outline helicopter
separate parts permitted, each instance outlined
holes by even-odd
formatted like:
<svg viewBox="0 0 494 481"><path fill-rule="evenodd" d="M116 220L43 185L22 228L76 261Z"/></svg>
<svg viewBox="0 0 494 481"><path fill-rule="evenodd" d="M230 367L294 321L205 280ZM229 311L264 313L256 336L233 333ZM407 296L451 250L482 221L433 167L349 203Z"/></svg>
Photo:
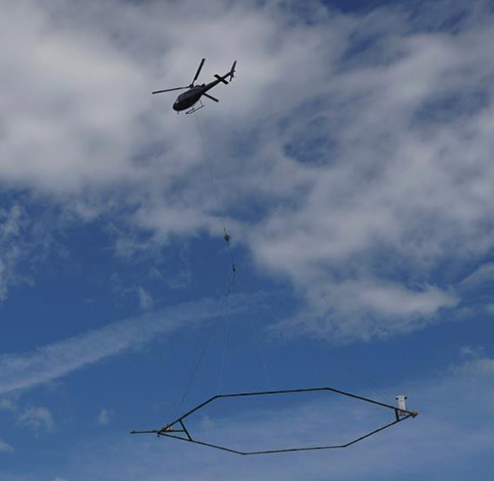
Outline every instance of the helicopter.
<svg viewBox="0 0 494 481"><path fill-rule="evenodd" d="M156 94L179 90L188 89L188 91L179 95L173 105L173 109L178 113L181 111L189 109L186 113L190 114L198 110L204 106L201 101L201 97L204 96L216 102L220 101L207 93L211 89L221 82L221 83L228 84L227 77L231 81L234 77L236 64L235 60L230 71L226 74L222 76L215 74L215 80L207 84L198 85L194 85L200 74L202 68L205 62L205 57L201 61L196 73L191 84L187 86L155 91L151 94ZM194 105L198 102L200 102L200 106L194 108Z"/></svg>

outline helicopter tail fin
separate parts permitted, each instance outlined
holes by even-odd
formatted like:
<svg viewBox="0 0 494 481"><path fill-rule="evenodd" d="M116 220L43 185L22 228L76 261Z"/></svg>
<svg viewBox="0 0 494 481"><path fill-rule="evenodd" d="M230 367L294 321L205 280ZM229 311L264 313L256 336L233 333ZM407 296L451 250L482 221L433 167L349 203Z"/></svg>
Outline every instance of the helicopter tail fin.
<svg viewBox="0 0 494 481"><path fill-rule="evenodd" d="M228 75L230 76L230 81L234 78L235 70L237 61L234 61L234 62L230 71Z"/></svg>
<svg viewBox="0 0 494 481"><path fill-rule="evenodd" d="M214 77L222 82L222 83L226 84L230 83L226 80L229 76L230 81L234 78L235 70L236 65L237 61L234 61L233 65L232 65L231 69L228 73L223 76L221 76L217 74L214 75Z"/></svg>

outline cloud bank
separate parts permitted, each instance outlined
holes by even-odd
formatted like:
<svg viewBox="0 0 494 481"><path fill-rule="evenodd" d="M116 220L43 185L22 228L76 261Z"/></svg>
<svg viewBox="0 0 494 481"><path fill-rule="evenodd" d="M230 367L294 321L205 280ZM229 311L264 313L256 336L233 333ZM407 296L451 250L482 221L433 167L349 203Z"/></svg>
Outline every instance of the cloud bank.
<svg viewBox="0 0 494 481"><path fill-rule="evenodd" d="M412 7L379 8L362 15L342 14L316 1L302 10L293 2L235 2L219 0L199 6L194 1L133 3L118 0L80 4L64 1L43 5L27 0L14 3L3 0L0 24L0 87L10 95L0 98L3 120L0 124L0 179L8 189L23 189L79 214L77 220L108 216L125 227L150 234L156 245L164 246L176 239L221 234L218 206L208 180L205 157L212 161L228 223L238 244L247 249L259 272L288 281L303 305L300 313L278 327L283 330L309 331L336 341L365 340L410 332L442 319L463 300L458 277L436 275L442 265L453 264L457 272L465 270L493 252L492 214L494 170L491 160L493 148L493 59L494 15L488 1L473 2L466 7L447 1L424 5L420 14ZM206 143L202 144L193 118L175 115L170 109L173 97L152 98L150 91L188 82L201 57L209 59L203 71L204 80L228 68L234 58L238 60L238 76L229 88L218 88L221 104L208 106L198 117Z"/></svg>

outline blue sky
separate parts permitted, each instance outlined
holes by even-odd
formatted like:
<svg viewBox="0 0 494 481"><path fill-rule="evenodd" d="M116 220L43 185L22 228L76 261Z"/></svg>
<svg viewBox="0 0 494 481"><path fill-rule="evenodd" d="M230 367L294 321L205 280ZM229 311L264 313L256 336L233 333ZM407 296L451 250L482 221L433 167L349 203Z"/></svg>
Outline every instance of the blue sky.
<svg viewBox="0 0 494 481"><path fill-rule="evenodd" d="M292 1L136 1L46 2L0 0L0 321L0 481L158 480L163 479L416 480L486 480L492 471L494 403L494 225L492 221L494 170L492 165L494 117L494 14L490 2ZM247 459L171 440L129 435L129 430L156 428L218 392L329 386L393 403L396 394L405 393L420 416L346 450ZM315 395L272 402L225 404L197 416L189 425L199 437L242 448L324 442L350 437L380 423L387 414L338 399ZM231 85L214 88L220 104L208 103L195 117L172 112L173 95L151 96L150 91L189 83L202 57L207 58L200 81L224 72L238 59L237 76ZM232 262L223 235L223 222L231 236L238 276L225 303ZM184 400L187 384L210 332L210 344ZM208 161L213 169L219 204L209 178Z"/></svg>

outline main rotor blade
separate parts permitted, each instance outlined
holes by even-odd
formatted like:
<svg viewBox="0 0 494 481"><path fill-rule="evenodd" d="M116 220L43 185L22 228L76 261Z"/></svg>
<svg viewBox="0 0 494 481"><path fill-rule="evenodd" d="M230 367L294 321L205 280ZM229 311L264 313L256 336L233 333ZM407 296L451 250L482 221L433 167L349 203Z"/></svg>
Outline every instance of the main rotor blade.
<svg viewBox="0 0 494 481"><path fill-rule="evenodd" d="M206 93L203 94L203 95L208 98L216 102L219 102L219 100L210 95Z"/></svg>
<svg viewBox="0 0 494 481"><path fill-rule="evenodd" d="M192 82L192 86L193 85L199 76L200 73L205 61L205 57L204 59L203 57L194 78Z"/></svg>
<svg viewBox="0 0 494 481"><path fill-rule="evenodd" d="M185 89L187 89L190 87L177 87L179 88L174 88L162 90L152 92L152 94L156 94L160 93L173 91Z"/></svg>

